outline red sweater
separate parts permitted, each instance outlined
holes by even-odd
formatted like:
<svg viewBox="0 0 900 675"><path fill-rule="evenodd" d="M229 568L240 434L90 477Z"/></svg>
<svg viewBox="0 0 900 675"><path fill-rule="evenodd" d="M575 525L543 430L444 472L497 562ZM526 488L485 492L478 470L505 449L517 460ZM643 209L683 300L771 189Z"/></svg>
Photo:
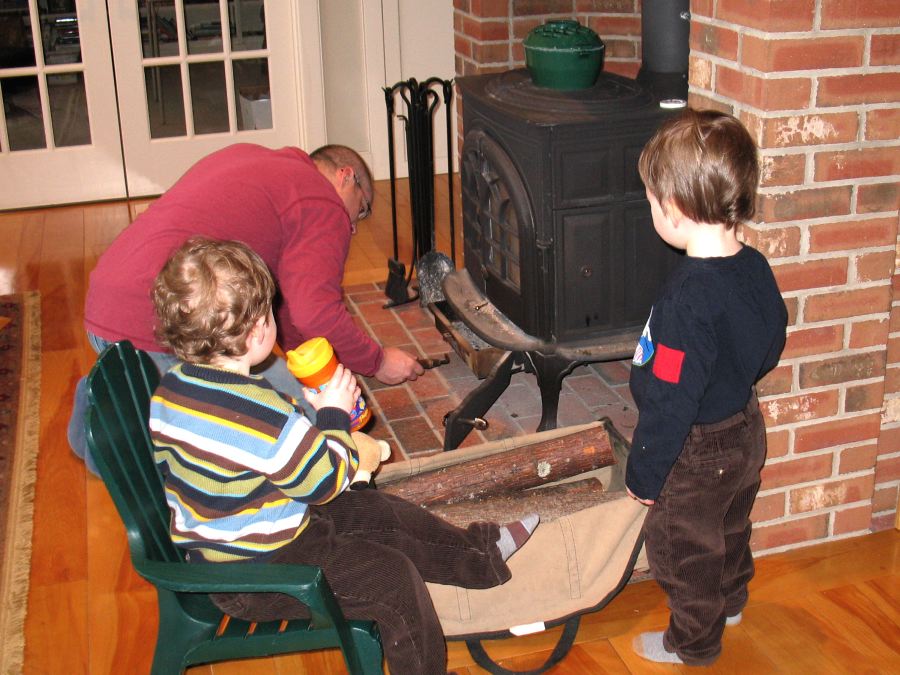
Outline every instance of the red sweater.
<svg viewBox="0 0 900 675"><path fill-rule="evenodd" d="M332 343L340 360L357 374L372 375L381 363L382 348L354 323L342 301L341 283L351 235L349 213L331 183L321 174L307 154L296 148L269 149L251 144L234 144L199 161L112 242L91 274L85 309L86 330L109 341L129 339L139 348L150 351L162 351L153 334L155 315L149 295L154 279L172 252L191 236L200 235L216 239L240 240L252 247L268 265L276 281L282 301L277 310L280 345L287 351L309 337L324 336Z"/></svg>

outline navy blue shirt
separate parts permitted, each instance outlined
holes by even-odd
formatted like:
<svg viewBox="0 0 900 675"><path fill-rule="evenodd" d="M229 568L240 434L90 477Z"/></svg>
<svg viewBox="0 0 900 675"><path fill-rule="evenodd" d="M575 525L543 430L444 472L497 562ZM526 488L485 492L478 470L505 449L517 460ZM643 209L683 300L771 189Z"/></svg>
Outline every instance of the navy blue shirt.
<svg viewBox="0 0 900 675"><path fill-rule="evenodd" d="M787 311L767 260L756 249L745 245L736 255L726 257L700 258L686 256L665 283L651 311L631 366L630 389L640 412L626 471L626 484L638 498L656 500L693 424L720 422L745 408L754 384L778 363L785 341Z"/></svg>

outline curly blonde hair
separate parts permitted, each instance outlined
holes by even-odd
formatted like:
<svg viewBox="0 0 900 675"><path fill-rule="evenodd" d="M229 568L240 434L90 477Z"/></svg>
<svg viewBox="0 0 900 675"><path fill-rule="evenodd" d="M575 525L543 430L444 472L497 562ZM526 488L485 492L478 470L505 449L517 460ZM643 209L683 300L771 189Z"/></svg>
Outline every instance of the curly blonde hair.
<svg viewBox="0 0 900 675"><path fill-rule="evenodd" d="M156 335L160 344L168 348L181 360L193 363L209 363L218 357L237 357L247 353L247 339L255 323L262 317L269 317L276 286L267 267L260 257L243 243L236 241L218 241L199 237L190 239L174 252L156 278L151 294L157 317Z"/></svg>

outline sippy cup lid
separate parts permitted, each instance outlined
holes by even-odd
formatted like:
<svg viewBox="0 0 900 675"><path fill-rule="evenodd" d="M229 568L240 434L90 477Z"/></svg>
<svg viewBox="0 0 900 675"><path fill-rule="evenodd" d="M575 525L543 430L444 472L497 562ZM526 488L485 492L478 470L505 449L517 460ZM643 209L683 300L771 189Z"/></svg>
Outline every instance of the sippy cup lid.
<svg viewBox="0 0 900 675"><path fill-rule="evenodd" d="M304 378L316 374L334 358L334 349L325 337L317 337L308 340L286 354L289 369L296 378Z"/></svg>

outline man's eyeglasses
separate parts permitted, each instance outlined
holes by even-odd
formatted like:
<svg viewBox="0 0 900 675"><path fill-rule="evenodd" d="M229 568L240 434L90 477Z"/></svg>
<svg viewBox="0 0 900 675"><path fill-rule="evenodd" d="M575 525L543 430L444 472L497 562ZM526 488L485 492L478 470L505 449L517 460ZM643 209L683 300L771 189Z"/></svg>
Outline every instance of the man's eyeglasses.
<svg viewBox="0 0 900 675"><path fill-rule="evenodd" d="M364 220L371 215L371 204L367 198L360 182L355 172L353 172L353 178L361 193L363 200L363 207L359 212L357 218L357 222Z"/></svg>

